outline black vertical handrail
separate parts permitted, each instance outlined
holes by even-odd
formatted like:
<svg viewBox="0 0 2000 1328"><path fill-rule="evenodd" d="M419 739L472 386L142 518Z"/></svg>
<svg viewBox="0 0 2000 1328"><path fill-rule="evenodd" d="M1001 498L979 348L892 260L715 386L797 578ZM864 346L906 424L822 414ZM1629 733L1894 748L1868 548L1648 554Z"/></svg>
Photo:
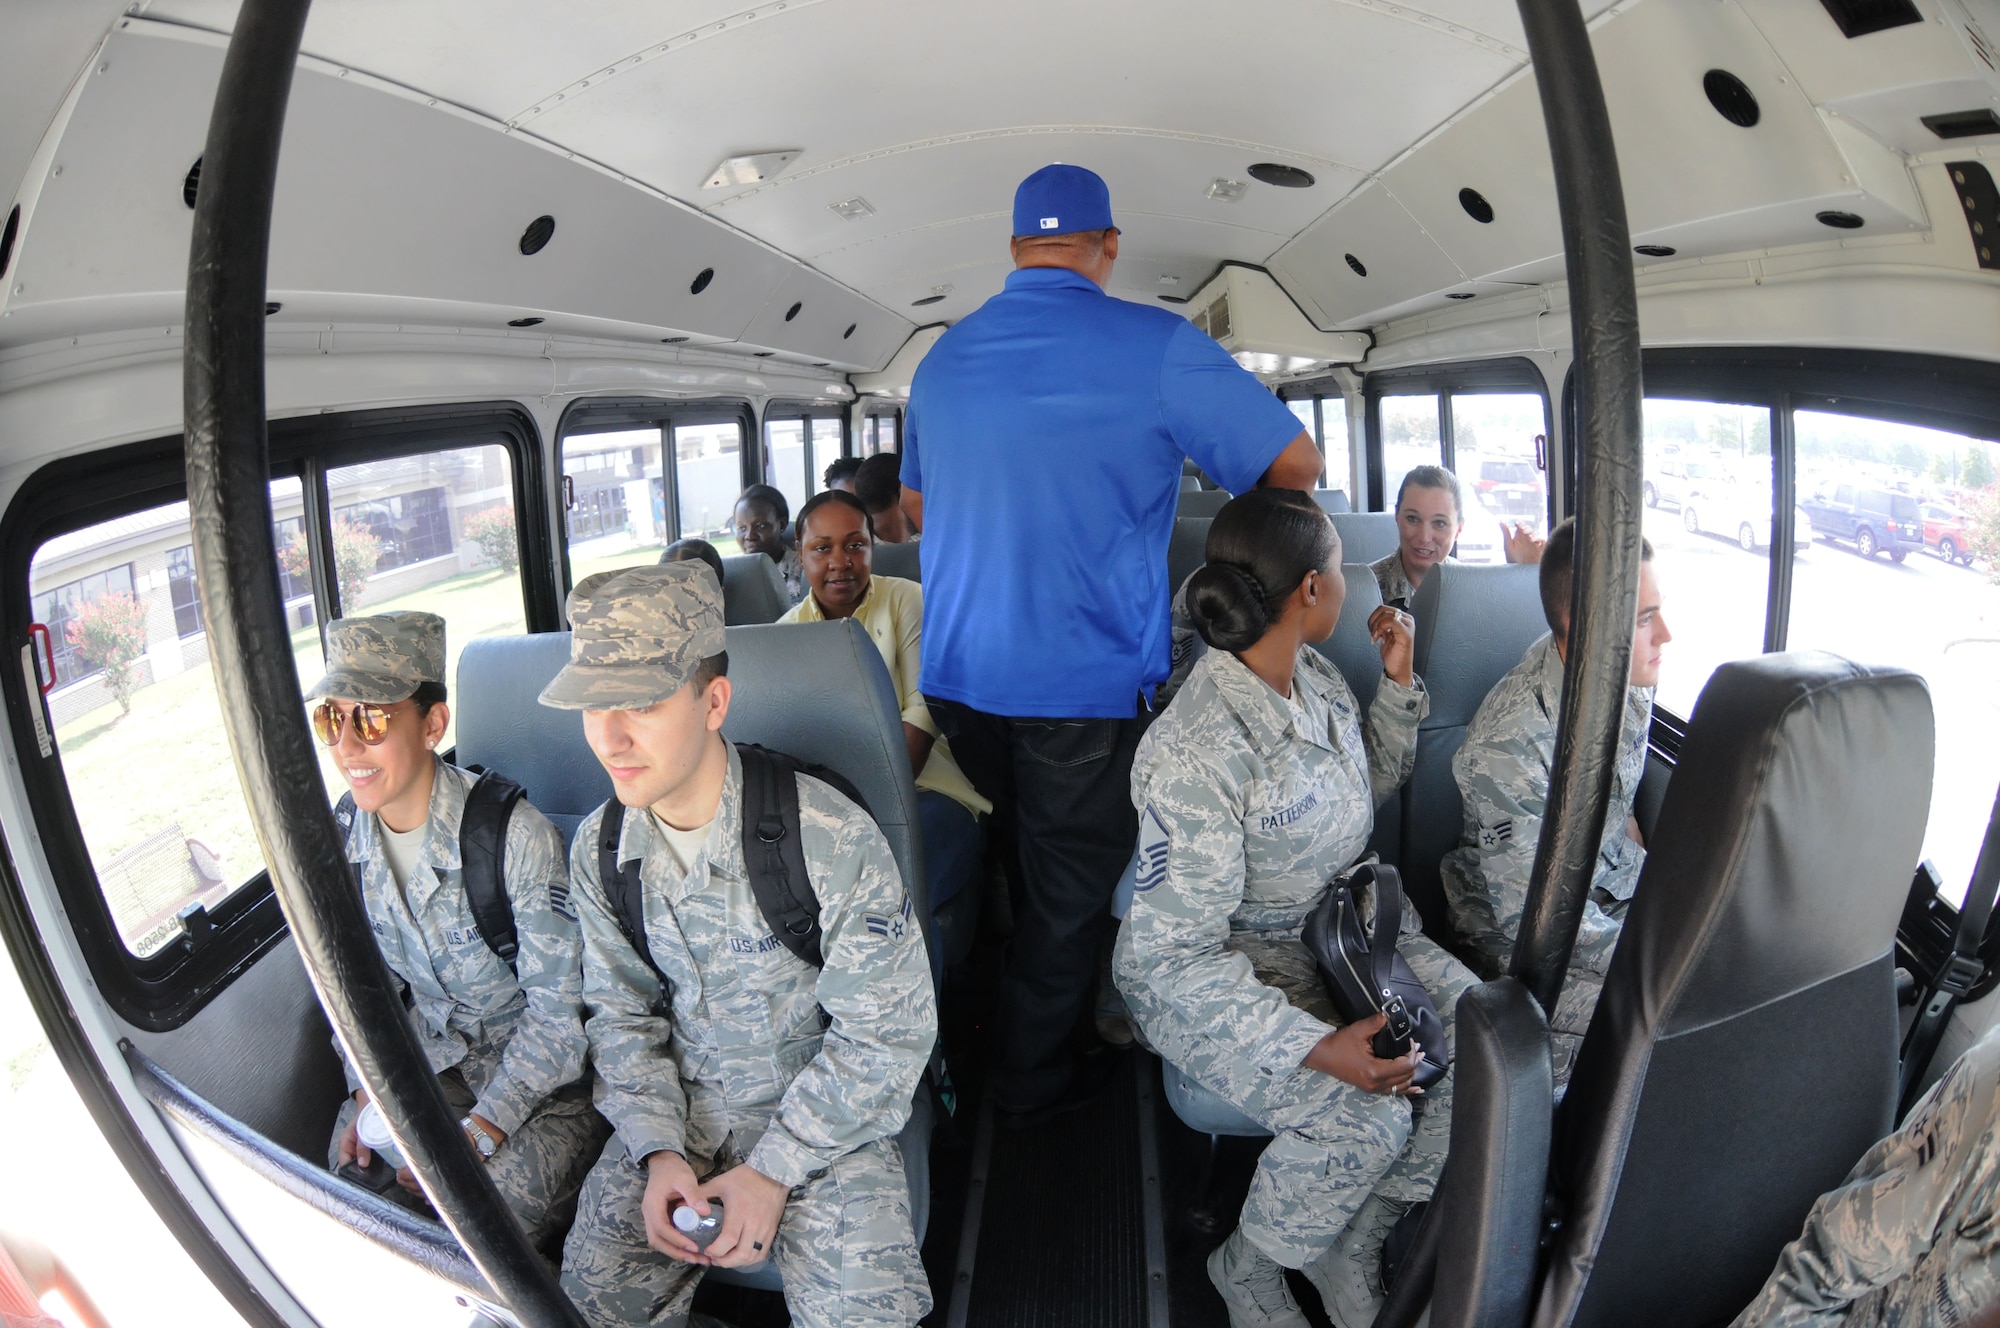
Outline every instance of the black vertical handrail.
<svg viewBox="0 0 2000 1328"><path fill-rule="evenodd" d="M281 604L272 526L264 382L264 309L270 224L284 115L310 0L247 0L238 13L210 120L195 211L188 277L184 393L185 436L193 549L218 696L238 775L279 902L325 1009L369 1091L387 1115L444 1220L492 1287L529 1328L583 1328L582 1321L510 1214L446 1104L375 943L328 805L306 727Z"/></svg>
<svg viewBox="0 0 2000 1328"><path fill-rule="evenodd" d="M1571 320L1579 465L1575 572L1563 696L1546 813L1510 970L1552 1015L1574 945L1601 841L1626 700L1640 558L1642 458L1640 338L1627 218L1608 111L1587 28L1577 0L1519 0L1551 150L1563 234Z"/></svg>

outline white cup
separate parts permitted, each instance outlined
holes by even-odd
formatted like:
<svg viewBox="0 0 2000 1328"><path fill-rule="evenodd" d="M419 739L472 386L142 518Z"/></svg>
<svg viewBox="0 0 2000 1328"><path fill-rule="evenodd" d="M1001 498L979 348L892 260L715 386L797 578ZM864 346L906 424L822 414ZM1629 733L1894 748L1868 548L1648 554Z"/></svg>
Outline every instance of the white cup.
<svg viewBox="0 0 2000 1328"><path fill-rule="evenodd" d="M359 1142L380 1156L392 1167L401 1169L407 1164L380 1109L372 1101L362 1108L356 1121L356 1131Z"/></svg>

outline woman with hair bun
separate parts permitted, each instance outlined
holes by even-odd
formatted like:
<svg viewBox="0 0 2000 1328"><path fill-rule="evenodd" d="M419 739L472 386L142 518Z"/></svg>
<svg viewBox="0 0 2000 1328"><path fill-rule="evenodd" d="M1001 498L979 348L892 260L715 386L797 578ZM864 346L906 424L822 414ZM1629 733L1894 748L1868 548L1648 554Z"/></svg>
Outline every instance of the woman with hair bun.
<svg viewBox="0 0 2000 1328"><path fill-rule="evenodd" d="M1272 1132L1235 1230L1207 1264L1235 1328L1305 1328L1282 1271L1302 1268L1340 1328L1364 1328L1381 1304L1381 1244L1399 1217L1433 1190L1449 1140L1450 1075L1423 1091L1412 1086L1420 1049L1394 1061L1376 1058L1370 1043L1382 1016L1339 1027L1300 931L1333 880L1365 857L1375 808L1408 779L1428 698L1413 671L1412 619L1387 605L1368 619L1385 674L1365 716L1341 675L1309 645L1332 635L1345 594L1338 537L1328 517L1302 492L1261 488L1229 502L1213 521L1204 566L1187 581L1187 609L1211 648L1139 745L1132 794L1141 813L1137 888L1114 952L1118 984L1149 1043L1181 1070ZM1449 1031L1457 995L1476 978L1416 928L1416 912L1405 899L1399 950L1432 993Z"/></svg>

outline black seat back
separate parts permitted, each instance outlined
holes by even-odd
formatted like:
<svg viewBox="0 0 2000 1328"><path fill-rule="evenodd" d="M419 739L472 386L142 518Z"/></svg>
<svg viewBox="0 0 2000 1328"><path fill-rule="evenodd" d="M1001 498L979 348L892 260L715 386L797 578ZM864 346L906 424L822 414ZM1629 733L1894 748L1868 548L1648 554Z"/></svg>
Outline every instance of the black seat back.
<svg viewBox="0 0 2000 1328"><path fill-rule="evenodd" d="M1534 1321L1545 1328L1644 1328L1727 1322L1755 1294L1817 1196L1839 1184L1858 1156L1890 1128L1895 1099L1898 1025L1893 971L1895 932L1930 810L1934 737L1931 702L1923 680L1903 671L1869 669L1824 653L1792 653L1728 663L1712 676L1696 707L1641 879L1557 1123L1553 1172L1565 1217Z"/></svg>
<svg viewBox="0 0 2000 1328"><path fill-rule="evenodd" d="M1399 540L1394 516L1388 513L1329 512L1331 519L1342 541L1342 562L1372 563L1397 550Z"/></svg>
<svg viewBox="0 0 2000 1328"><path fill-rule="evenodd" d="M782 577L776 563L763 554L739 555L724 557L724 618L727 626L773 623L790 608Z"/></svg>
<svg viewBox="0 0 2000 1328"><path fill-rule="evenodd" d="M1429 571L1414 598L1416 670L1430 694L1430 711L1419 727L1417 764L1402 794L1401 838L1397 858L1406 891L1423 916L1429 933L1442 939L1450 936L1439 867L1442 857L1460 842L1464 828L1463 806L1452 767L1467 728L1488 693L1547 629L1540 605L1537 567L1441 565Z"/></svg>
<svg viewBox="0 0 2000 1328"><path fill-rule="evenodd" d="M916 542L896 543L879 543L874 544L871 565L873 574L921 582L920 544Z"/></svg>

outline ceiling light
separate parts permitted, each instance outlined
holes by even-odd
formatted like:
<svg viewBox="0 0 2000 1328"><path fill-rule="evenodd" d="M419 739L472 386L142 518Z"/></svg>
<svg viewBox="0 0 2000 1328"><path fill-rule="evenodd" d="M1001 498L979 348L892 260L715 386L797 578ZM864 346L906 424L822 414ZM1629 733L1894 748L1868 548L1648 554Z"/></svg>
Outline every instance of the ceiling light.
<svg viewBox="0 0 2000 1328"><path fill-rule="evenodd" d="M716 189L760 183L776 175L803 153L801 149L770 151L727 158L717 165L703 185L702 189Z"/></svg>
<svg viewBox="0 0 2000 1328"><path fill-rule="evenodd" d="M1181 278L1176 275L1162 274L1157 279L1158 285L1171 287L1178 286L1181 282Z"/></svg>
<svg viewBox="0 0 2000 1328"><path fill-rule="evenodd" d="M1247 182L1233 180L1223 177L1215 177L1205 191L1207 197L1212 200L1226 202L1239 201L1247 191Z"/></svg>
<svg viewBox="0 0 2000 1328"><path fill-rule="evenodd" d="M875 209L865 198L858 196L829 204L829 208L843 219L851 221L861 219L873 214Z"/></svg>
<svg viewBox="0 0 2000 1328"><path fill-rule="evenodd" d="M1293 374L1324 365L1326 361L1312 358L1265 352L1240 351L1233 353L1232 358L1244 369L1254 374L1263 375Z"/></svg>

